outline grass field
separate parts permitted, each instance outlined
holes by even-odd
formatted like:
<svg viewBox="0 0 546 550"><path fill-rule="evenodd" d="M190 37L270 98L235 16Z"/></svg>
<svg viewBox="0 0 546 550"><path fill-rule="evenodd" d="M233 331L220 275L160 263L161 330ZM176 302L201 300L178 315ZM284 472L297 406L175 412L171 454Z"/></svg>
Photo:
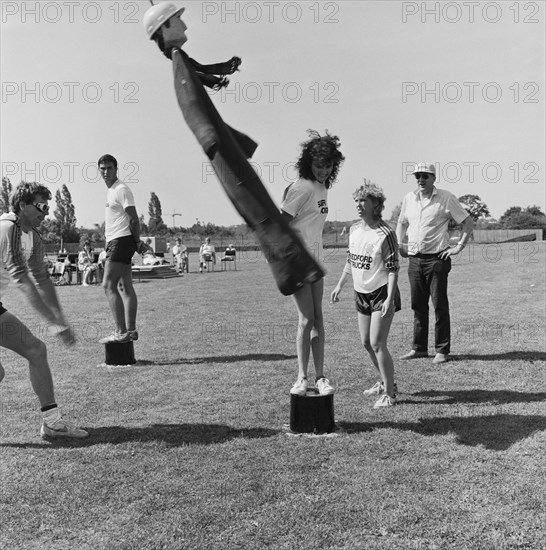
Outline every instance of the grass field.
<svg viewBox="0 0 546 550"><path fill-rule="evenodd" d="M6 378L0 386L1 410L0 443L0 548L53 550L266 549L541 549L546 547L544 498L545 400L545 242L469 246L455 263L450 278L453 343L453 361L434 367L429 358L395 364L400 404L389 410L372 410L373 398L364 398L361 392L376 380L359 342L351 290L347 287L336 307L327 302L344 263L344 250L328 250L324 308L327 334L326 372L336 385L335 412L338 433L327 437L288 436L289 390L296 377L295 335L296 313L291 299L281 296L260 253L240 253L237 272L191 273L182 278L138 283L140 340L135 344L137 364L131 367L105 367L103 347L96 340L113 329L101 287L66 286L57 290L79 340L73 349L62 348L11 285L2 301L48 343L58 400L66 414L92 434L87 441L48 443L39 438L40 417L23 360L2 349ZM404 309L395 317L388 346L395 358L410 349L412 324L406 262L399 278Z"/></svg>

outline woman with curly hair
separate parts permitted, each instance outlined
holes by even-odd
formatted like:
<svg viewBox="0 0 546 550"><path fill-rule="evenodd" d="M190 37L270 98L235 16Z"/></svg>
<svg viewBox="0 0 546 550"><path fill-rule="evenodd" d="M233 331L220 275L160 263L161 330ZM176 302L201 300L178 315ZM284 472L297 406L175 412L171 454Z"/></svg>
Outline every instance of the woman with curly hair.
<svg viewBox="0 0 546 550"><path fill-rule="evenodd" d="M364 391L365 396L380 396L373 408L389 407L396 403L396 389L393 361L387 346L387 340L394 313L402 308L397 284L399 266L397 237L394 230L382 220L385 198L383 190L375 184L365 180L364 185L357 189L353 194L360 221L351 226L350 232L348 258L338 284L331 294L331 303L339 302L339 294L347 281L352 275L360 335L363 344L380 376L380 380L369 389Z"/></svg>
<svg viewBox="0 0 546 550"><path fill-rule="evenodd" d="M302 144L302 151L296 166L300 178L289 186L285 192L281 207L281 213L314 257L321 263L323 256L322 233L328 211L327 200L328 190L336 179L339 169L344 157L339 150L340 142L338 137L328 134L321 136L317 131L308 130L310 138ZM307 375L309 358L312 350L315 372L315 385L321 395L333 394L334 389L324 374L324 348L325 340L322 304L324 281L321 279L314 283L305 285L296 291L293 296L298 314L298 325L296 342L298 359L298 377L290 392L296 395L305 395L308 386Z"/></svg>

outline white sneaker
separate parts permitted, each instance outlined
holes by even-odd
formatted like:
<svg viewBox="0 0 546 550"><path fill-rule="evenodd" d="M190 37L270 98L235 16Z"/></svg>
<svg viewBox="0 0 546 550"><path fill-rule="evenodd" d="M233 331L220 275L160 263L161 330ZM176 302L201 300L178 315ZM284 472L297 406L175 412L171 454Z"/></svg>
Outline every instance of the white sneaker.
<svg viewBox="0 0 546 550"><path fill-rule="evenodd" d="M129 332L123 333L116 331L114 333L106 337L99 340L99 343L103 344L114 343L126 343L132 340Z"/></svg>
<svg viewBox="0 0 546 550"><path fill-rule="evenodd" d="M70 422L62 418L50 426L43 422L41 428L41 435L42 439L71 438L83 439L89 436L88 432L82 429L78 428Z"/></svg>
<svg viewBox="0 0 546 550"><path fill-rule="evenodd" d="M301 378L297 380L293 386L290 391L291 394L300 396L304 396L306 393L308 385L308 381L304 378Z"/></svg>
<svg viewBox="0 0 546 550"><path fill-rule="evenodd" d="M388 407L394 406L396 403L396 399L395 397L391 397L387 394L383 394L376 402L373 407L374 409Z"/></svg>
<svg viewBox="0 0 546 550"><path fill-rule="evenodd" d="M376 382L376 384L367 390L364 391L363 394L365 396L379 395L384 393L384 386L382 382ZM397 384L395 383L393 387L394 392L395 396L398 391Z"/></svg>
<svg viewBox="0 0 546 550"><path fill-rule="evenodd" d="M364 391L363 394L365 396L379 395L379 394L383 393L383 383L379 381L378 381L370 388Z"/></svg>
<svg viewBox="0 0 546 550"><path fill-rule="evenodd" d="M315 382L315 385L318 390L320 395L330 395L334 393L335 391L334 387L332 386L327 378L323 377L321 378Z"/></svg>

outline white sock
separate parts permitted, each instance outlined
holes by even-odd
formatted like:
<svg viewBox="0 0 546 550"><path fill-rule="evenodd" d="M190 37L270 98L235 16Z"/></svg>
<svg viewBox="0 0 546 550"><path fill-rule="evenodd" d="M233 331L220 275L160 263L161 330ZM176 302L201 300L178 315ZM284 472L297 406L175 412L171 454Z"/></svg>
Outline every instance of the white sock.
<svg viewBox="0 0 546 550"><path fill-rule="evenodd" d="M55 407L46 411L42 413L44 422L49 426L50 426L57 422L61 419L61 415L60 410L56 405Z"/></svg>

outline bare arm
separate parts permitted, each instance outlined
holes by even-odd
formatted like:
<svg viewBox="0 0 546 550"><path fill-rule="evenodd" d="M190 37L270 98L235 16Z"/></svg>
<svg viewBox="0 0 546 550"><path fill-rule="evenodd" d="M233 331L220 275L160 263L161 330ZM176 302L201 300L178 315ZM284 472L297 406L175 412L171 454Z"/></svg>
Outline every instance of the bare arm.
<svg viewBox="0 0 546 550"><path fill-rule="evenodd" d="M330 301L333 303L339 302L339 294L349 278L351 277L351 274L344 269L340 278L335 288L331 293L331 297Z"/></svg>
<svg viewBox="0 0 546 550"><path fill-rule="evenodd" d="M388 317L394 313L394 302L395 290L397 286L398 276L398 271L390 271L388 275L387 292L387 297L382 307L381 317Z"/></svg>
<svg viewBox="0 0 546 550"><path fill-rule="evenodd" d="M458 243L453 247L449 248L440 254L440 257L445 260L451 256L459 254L464 248L467 242L474 227L474 223L472 217L468 215L462 223L462 232L461 237Z"/></svg>
<svg viewBox="0 0 546 550"><path fill-rule="evenodd" d="M137 252L142 255L147 251L153 251L152 248L140 240L140 223L136 209L134 206L126 206L125 211L129 217L129 222L131 233L137 245Z"/></svg>
<svg viewBox="0 0 546 550"><path fill-rule="evenodd" d="M129 217L129 222L131 233L136 243L140 242L140 224L135 206L126 206L125 211Z"/></svg>
<svg viewBox="0 0 546 550"><path fill-rule="evenodd" d="M399 219L396 230L396 234L399 246L399 252L402 257L408 257L408 248L407 243L404 243L406 236L408 225L407 221L402 221Z"/></svg>

